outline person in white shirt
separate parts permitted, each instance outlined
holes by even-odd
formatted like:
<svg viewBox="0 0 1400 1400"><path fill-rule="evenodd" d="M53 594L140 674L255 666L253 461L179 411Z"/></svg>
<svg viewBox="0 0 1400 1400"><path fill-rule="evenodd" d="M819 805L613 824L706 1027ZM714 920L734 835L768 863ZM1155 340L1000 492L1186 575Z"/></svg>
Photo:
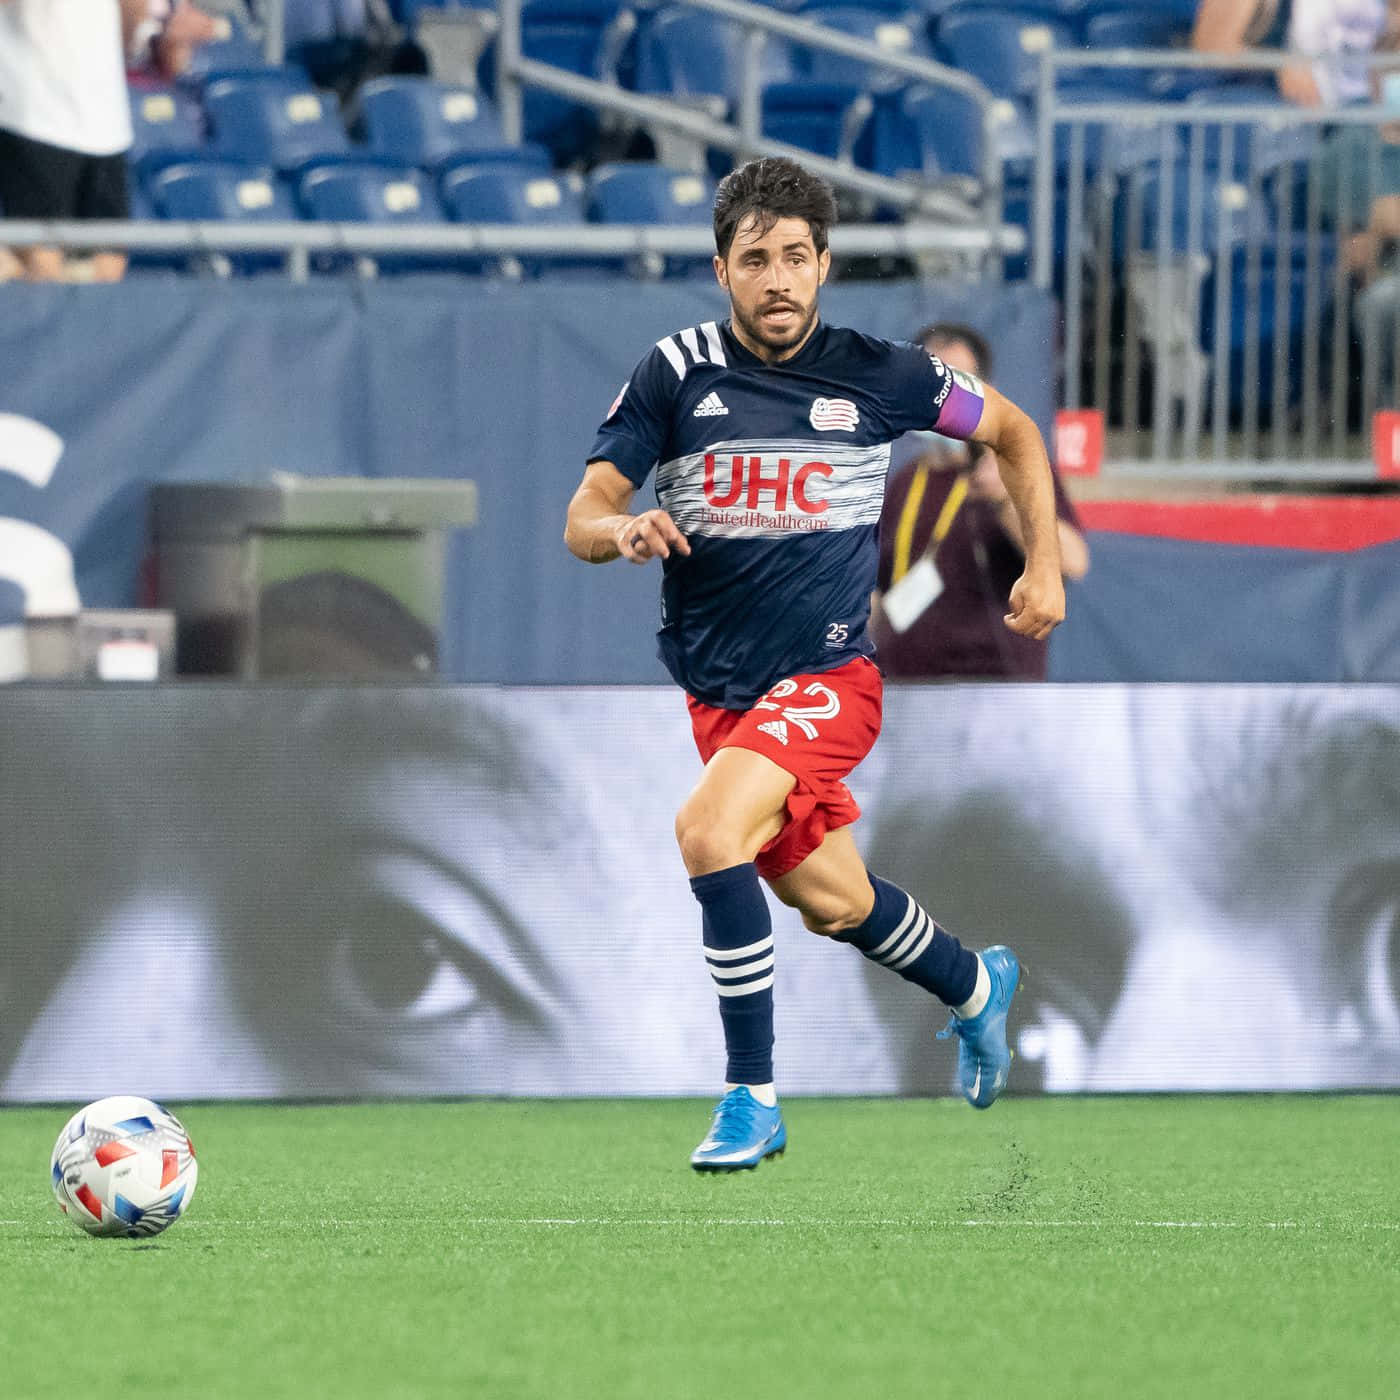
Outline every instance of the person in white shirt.
<svg viewBox="0 0 1400 1400"><path fill-rule="evenodd" d="M129 213L125 155L133 139L125 77L126 40L146 16L146 0L0 0L0 206L7 217L19 219L125 219ZM26 276L33 281L65 279L68 262L59 248L34 247L17 251ZM92 257L93 279L110 282L124 275L126 256L108 250Z"/></svg>

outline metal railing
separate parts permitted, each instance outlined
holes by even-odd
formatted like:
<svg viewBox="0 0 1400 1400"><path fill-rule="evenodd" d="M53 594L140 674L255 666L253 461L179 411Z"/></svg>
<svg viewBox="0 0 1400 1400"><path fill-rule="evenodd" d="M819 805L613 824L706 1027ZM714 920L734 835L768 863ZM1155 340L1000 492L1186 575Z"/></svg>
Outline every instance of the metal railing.
<svg viewBox="0 0 1400 1400"><path fill-rule="evenodd" d="M1020 241L1014 231L1003 227L999 131L1008 118L1007 108L970 75L926 59L906 55L743 0L667 0L738 24L746 31L735 121L727 122L662 98L630 92L616 83L587 78L523 56L520 45L522 0L500 0L496 61L497 98L507 138L515 142L523 136L523 89L537 88L616 116L678 132L742 158L768 155L794 158L841 189L876 200L908 214L951 224L981 223L988 232L987 248L1001 253L1014 252ZM813 49L855 59L907 79L947 88L966 95L978 108L982 126L981 176L972 206L963 198L918 179L895 179L858 168L849 159L833 160L763 136L761 62L763 46L776 36ZM999 259L990 257L981 271L995 275Z"/></svg>
<svg viewBox="0 0 1400 1400"><path fill-rule="evenodd" d="M298 282L309 278L312 254L340 254L362 258L417 255L442 259L542 257L554 261L612 259L635 259L660 271L658 260L671 256L705 258L714 253L713 233L707 226L611 225L393 225L285 222L69 221L0 221L0 246L45 246L83 250L94 248L196 256L262 253L286 255L286 274ZM832 251L840 256L917 257L936 250L986 254L990 236L980 227L946 228L916 222L905 224L854 224L838 226L831 231Z"/></svg>
<svg viewBox="0 0 1400 1400"><path fill-rule="evenodd" d="M1346 479L1375 477L1368 436L1375 411L1400 405L1400 261L1368 234L1377 199L1400 187L1400 112L1381 104L1319 109L1275 103L1241 88L1170 101L1111 100L1108 92L1059 85L1078 70L1135 69L1171 75L1265 73L1299 61L1296 55L1255 53L1225 57L1172 52L1053 50L1043 55L1038 96L1032 232L1032 278L1061 296L1064 320L1063 407L1100 410L1109 428L1105 470L1252 479ZM1394 67L1395 55L1368 59L1347 55L1347 63Z"/></svg>

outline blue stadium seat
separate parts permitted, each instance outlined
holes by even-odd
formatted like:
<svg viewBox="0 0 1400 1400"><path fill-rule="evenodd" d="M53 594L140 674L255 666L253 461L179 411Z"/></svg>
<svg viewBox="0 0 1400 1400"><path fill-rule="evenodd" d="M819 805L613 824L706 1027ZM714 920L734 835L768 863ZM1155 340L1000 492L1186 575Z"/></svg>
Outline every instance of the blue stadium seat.
<svg viewBox="0 0 1400 1400"><path fill-rule="evenodd" d="M739 97L744 36L741 27L718 16L679 7L664 7L642 21L637 40L633 87L640 93L669 95L678 99L718 96L733 104ZM796 76L789 47L785 41L767 43L759 66L762 85L788 81Z"/></svg>
<svg viewBox="0 0 1400 1400"><path fill-rule="evenodd" d="M945 17L955 13L995 10L1002 11L1011 8L1017 11L1074 25L1080 22L1091 0L1019 0L1010 8L999 0L913 0L911 6L939 22ZM1117 3L1133 3L1133 0L1116 0Z"/></svg>
<svg viewBox="0 0 1400 1400"><path fill-rule="evenodd" d="M133 142L127 153L128 165L139 178L144 179L161 166L202 154L204 143L202 122L198 107L188 93L172 85L132 88L128 92L133 132Z"/></svg>
<svg viewBox="0 0 1400 1400"><path fill-rule="evenodd" d="M507 145L493 104L483 94L423 77L383 77L364 84L358 98L370 150L379 159L440 170L450 165L499 155L507 159L518 158L548 164L548 154L538 147L528 151Z"/></svg>
<svg viewBox="0 0 1400 1400"><path fill-rule="evenodd" d="M294 171L312 164L351 156L352 148L332 100L305 84L285 75L274 78L238 77L221 79L211 83L204 93L205 109L211 125L211 151L221 158L266 164L283 171Z"/></svg>
<svg viewBox="0 0 1400 1400"><path fill-rule="evenodd" d="M452 219L459 222L517 224L570 224L583 222L585 216L581 194L567 178L505 167L479 167L465 166L449 171L442 179L442 201Z"/></svg>
<svg viewBox="0 0 1400 1400"><path fill-rule="evenodd" d="M848 155L870 114L871 102L858 86L849 84L825 84L808 81L769 85L762 93L762 132L766 136L833 159Z"/></svg>
<svg viewBox="0 0 1400 1400"><path fill-rule="evenodd" d="M1268 115L1272 111L1282 118L1296 109L1274 90L1223 83L1199 88L1187 96L1186 105L1246 105L1259 114L1252 120L1229 124L1213 123L1200 127L1206 164L1215 169L1226 165L1227 153L1222 139L1225 129L1234 130L1233 150L1229 155L1229 173L1237 178L1246 178L1252 164L1264 175L1283 165L1309 158L1316 146L1318 129L1314 123L1290 124L1285 121L1271 122ZM1190 124L1183 124L1180 132L1184 147L1192 138Z"/></svg>
<svg viewBox="0 0 1400 1400"><path fill-rule="evenodd" d="M624 45L636 25L635 13L620 0L525 0L521 24L522 55L590 78L614 80ZM595 111L548 92L527 89L524 98L524 138L550 146L560 164L587 153L599 131ZM480 87L494 98L494 45L483 54L479 70Z"/></svg>
<svg viewBox="0 0 1400 1400"><path fill-rule="evenodd" d="M544 225L573 225L586 221L580 184L568 178L503 166L459 167L444 175L441 182L442 202L452 220L465 223ZM624 266L618 259L577 259L528 256L517 258L480 259L472 270L485 271L498 270L509 275L568 274L579 272L617 274Z"/></svg>
<svg viewBox="0 0 1400 1400"><path fill-rule="evenodd" d="M649 163L606 163L596 168L589 178L586 199L587 214L591 220L608 223L639 223L669 225L708 225L712 220L714 185L708 178Z"/></svg>
<svg viewBox="0 0 1400 1400"><path fill-rule="evenodd" d="M1119 173L1166 159L1174 159L1181 151L1175 126L1169 126L1164 135L1162 125L1130 122L1093 120L1082 122L1083 168L1089 177L1102 170ZM1087 79L1064 95L1069 103L1063 110L1065 119L1056 122L1054 137L1054 162L1057 176L1064 176L1069 168L1072 152L1071 120L1074 102L1123 105L1124 90L1109 77L1099 84Z"/></svg>
<svg viewBox="0 0 1400 1400"><path fill-rule="evenodd" d="M997 95L1010 97L1029 96L1037 86L1040 54L1049 47L1076 47L1073 31L1066 23L1053 17L1020 10L986 10L955 11L940 20L937 35L938 48L954 66L972 74Z"/></svg>
<svg viewBox="0 0 1400 1400"><path fill-rule="evenodd" d="M444 222L444 215L430 180L420 171L411 167L394 168L368 163L350 162L308 169L299 182L299 201L308 218L319 221L419 224Z"/></svg>
<svg viewBox="0 0 1400 1400"><path fill-rule="evenodd" d="M894 55L933 59L934 52L921 30L905 16L887 14L852 5L825 5L806 8L800 17L845 35L872 43ZM820 50L797 48L797 64L810 79L817 82L854 85L868 91L885 90L906 85L911 79L861 60Z"/></svg>
<svg viewBox="0 0 1400 1400"><path fill-rule="evenodd" d="M600 165L589 177L585 203L589 218L594 222L709 227L713 218L714 182L706 177L646 162L625 162ZM702 255L648 255L650 262L633 260L632 271L678 277L709 274L712 258L708 252Z"/></svg>
<svg viewBox="0 0 1400 1400"><path fill-rule="evenodd" d="M1105 11L1090 18L1084 28L1084 40L1087 47L1107 49L1118 48L1160 49L1170 48L1189 33L1189 22L1185 27L1172 13L1145 9Z"/></svg>
<svg viewBox="0 0 1400 1400"><path fill-rule="evenodd" d="M982 171L983 129L980 108L972 98L956 90L915 83L879 101L857 147L857 163L880 174L895 177L917 172L932 180L949 174L980 179Z"/></svg>
<svg viewBox="0 0 1400 1400"><path fill-rule="evenodd" d="M1145 12L1170 21L1178 29L1189 31L1194 21L1201 0L1081 0L1079 8L1086 24L1098 15L1126 12Z"/></svg>
<svg viewBox="0 0 1400 1400"><path fill-rule="evenodd" d="M225 15L231 27L230 38L199 46L193 52L188 66L180 75L180 82L200 87L223 78L265 71L280 71L268 63L260 43L251 37L244 23L235 16Z"/></svg>
<svg viewBox="0 0 1400 1400"><path fill-rule="evenodd" d="M1157 251L1164 230L1168 252L1185 254L1194 240L1195 249L1209 253L1222 244L1229 246L1274 239L1273 212L1263 196L1251 196L1244 186L1231 179L1217 179L1207 175L1199 183L1196 208L1193 212L1188 162L1179 159L1168 166L1143 167L1128 178L1140 193L1142 216L1141 240L1137 245L1146 251ZM1163 230L1161 216L1163 200L1166 206L1166 222Z"/></svg>
<svg viewBox="0 0 1400 1400"><path fill-rule="evenodd" d="M286 221L299 218L290 189L266 166L216 160L206 160L167 167L153 177L148 188L157 211L163 218L182 220Z"/></svg>

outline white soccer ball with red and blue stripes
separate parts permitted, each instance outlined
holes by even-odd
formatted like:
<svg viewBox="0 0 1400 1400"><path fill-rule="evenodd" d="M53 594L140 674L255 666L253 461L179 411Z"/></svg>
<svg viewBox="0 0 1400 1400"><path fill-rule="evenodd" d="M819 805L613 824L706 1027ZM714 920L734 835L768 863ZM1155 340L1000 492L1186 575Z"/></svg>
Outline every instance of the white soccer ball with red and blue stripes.
<svg viewBox="0 0 1400 1400"><path fill-rule="evenodd" d="M51 1181L58 1206L78 1228L92 1235L138 1238L160 1234L186 1211L195 1190L198 1172L194 1148L182 1123L172 1114L150 1099L126 1095L104 1098L75 1113L59 1135L51 1160Z"/></svg>

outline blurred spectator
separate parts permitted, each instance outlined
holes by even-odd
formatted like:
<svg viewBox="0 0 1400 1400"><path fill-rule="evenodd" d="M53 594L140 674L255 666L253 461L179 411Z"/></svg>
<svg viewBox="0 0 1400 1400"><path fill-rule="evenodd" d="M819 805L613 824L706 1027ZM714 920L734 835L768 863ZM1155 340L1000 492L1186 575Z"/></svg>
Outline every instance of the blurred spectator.
<svg viewBox="0 0 1400 1400"><path fill-rule="evenodd" d="M125 219L129 212L125 157L132 135L124 69L125 40L132 36L144 15L146 0L0 0L0 205L8 217L20 219ZM70 265L60 248L32 247L16 252L29 280L61 280L70 275ZM91 276L98 281L118 281L125 271L125 254L99 251L91 261Z"/></svg>
<svg viewBox="0 0 1400 1400"><path fill-rule="evenodd" d="M388 74L426 74L428 67L423 51L405 37L386 0L285 0L284 38L288 58L304 67L316 86L336 93L342 104L348 103L363 82Z"/></svg>
<svg viewBox="0 0 1400 1400"><path fill-rule="evenodd" d="M1334 106L1368 99L1370 71L1364 63L1345 63L1345 55L1369 55L1378 49L1400 13L1396 0L1201 0L1190 41L1194 50L1232 55L1248 48L1285 48L1297 54L1335 56L1336 62L1290 65L1277 71L1278 90L1285 99L1303 106Z"/></svg>
<svg viewBox="0 0 1400 1400"><path fill-rule="evenodd" d="M1047 644L1014 634L1004 624L1011 587L1023 571L1024 557L1019 522L991 451L930 433L918 435L923 450L915 460L895 471L887 487L880 527L879 587L873 621L878 663L888 677L909 679L931 677L1045 679ZM987 378L992 366L989 346L973 328L940 322L921 331L916 340L954 369ZM1077 580L1088 571L1088 550L1073 508L1056 474L1055 490L1064 577Z"/></svg>
<svg viewBox="0 0 1400 1400"><path fill-rule="evenodd" d="M129 29L127 51L128 77L139 82L146 78L167 79L177 77L188 68L195 50L206 43L228 39L232 31L229 21L225 16L208 14L187 0L145 0L144 6L138 5L136 10L144 9L144 16Z"/></svg>

